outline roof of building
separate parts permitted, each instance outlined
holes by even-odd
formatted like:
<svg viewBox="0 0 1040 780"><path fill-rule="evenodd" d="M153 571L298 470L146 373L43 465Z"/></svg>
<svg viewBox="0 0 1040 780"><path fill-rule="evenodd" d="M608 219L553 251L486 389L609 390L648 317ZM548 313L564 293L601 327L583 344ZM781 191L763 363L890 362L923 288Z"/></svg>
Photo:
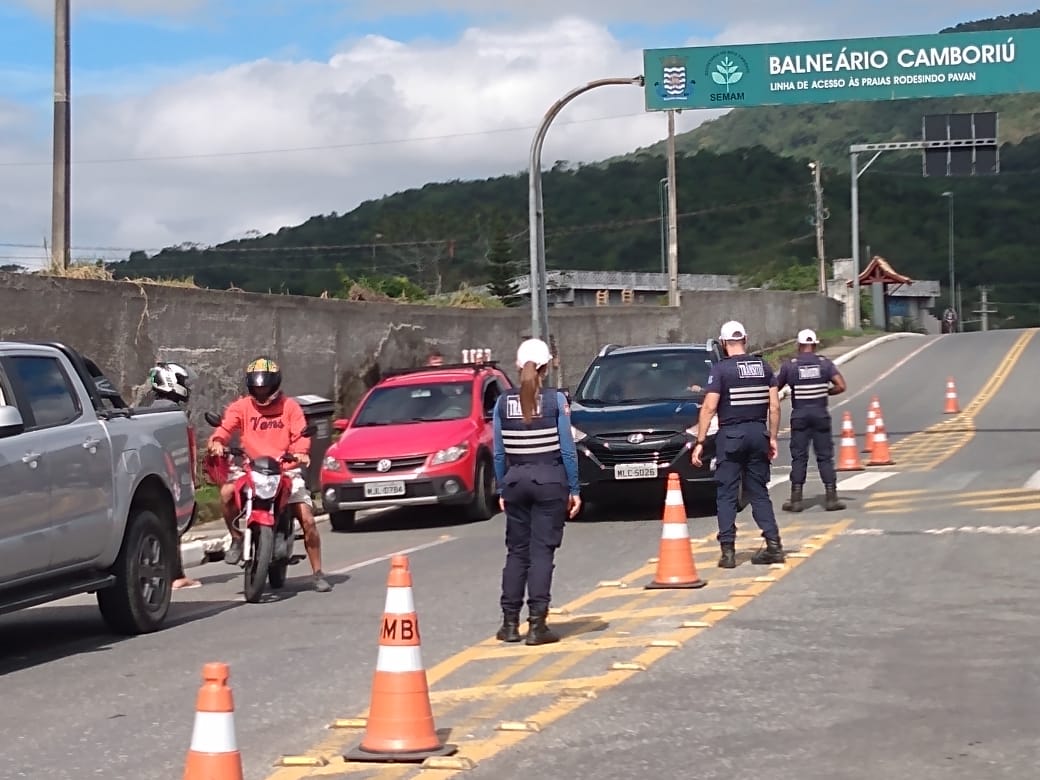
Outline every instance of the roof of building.
<svg viewBox="0 0 1040 780"><path fill-rule="evenodd" d="M547 287L595 290L626 290L667 293L669 278L667 274L656 272L555 270L546 272ZM678 274L678 285L680 290L693 291L739 289L739 280L737 276L702 274ZM529 294L530 284L529 275L522 275L514 280L519 294Z"/></svg>

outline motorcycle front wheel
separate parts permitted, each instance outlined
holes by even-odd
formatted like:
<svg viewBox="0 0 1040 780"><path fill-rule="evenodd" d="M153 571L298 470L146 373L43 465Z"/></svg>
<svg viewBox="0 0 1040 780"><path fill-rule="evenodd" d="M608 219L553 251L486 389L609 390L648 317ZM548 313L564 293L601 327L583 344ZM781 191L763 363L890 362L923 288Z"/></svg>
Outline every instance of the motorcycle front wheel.
<svg viewBox="0 0 1040 780"><path fill-rule="evenodd" d="M258 603L263 593L274 551L274 531L272 527L263 525L255 525L251 533L251 559L246 562L244 573L244 595L247 602L252 603Z"/></svg>

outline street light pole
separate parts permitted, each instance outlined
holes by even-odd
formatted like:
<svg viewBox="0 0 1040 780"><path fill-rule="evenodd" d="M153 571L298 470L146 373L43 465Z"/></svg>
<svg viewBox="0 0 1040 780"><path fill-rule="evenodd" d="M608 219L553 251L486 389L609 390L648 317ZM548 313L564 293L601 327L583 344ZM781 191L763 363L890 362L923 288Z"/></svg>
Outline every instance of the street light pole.
<svg viewBox="0 0 1040 780"><path fill-rule="evenodd" d="M52 269L67 269L70 261L70 133L70 0L55 0L54 100L53 109L52 209Z"/></svg>
<svg viewBox="0 0 1040 780"><path fill-rule="evenodd" d="M949 307L958 313L957 321L959 326L960 319L958 310L956 305L955 296L956 292L955 283L954 212L954 193L951 191L942 192L942 197L948 198L948 257L949 289Z"/></svg>
<svg viewBox="0 0 1040 780"><path fill-rule="evenodd" d="M668 239L667 243L669 286L668 295L668 305L674 307L679 306L678 269L677 197L677 177L675 133L675 111L668 111L667 162L668 210Z"/></svg>
<svg viewBox="0 0 1040 780"><path fill-rule="evenodd" d="M541 156L542 148L549 126L566 105L576 97L598 87L613 85L645 85L644 76L598 79L572 90L552 105L543 118L532 141L529 163L530 281L532 315L532 337L547 340L549 335L546 278L544 223L541 170Z"/></svg>

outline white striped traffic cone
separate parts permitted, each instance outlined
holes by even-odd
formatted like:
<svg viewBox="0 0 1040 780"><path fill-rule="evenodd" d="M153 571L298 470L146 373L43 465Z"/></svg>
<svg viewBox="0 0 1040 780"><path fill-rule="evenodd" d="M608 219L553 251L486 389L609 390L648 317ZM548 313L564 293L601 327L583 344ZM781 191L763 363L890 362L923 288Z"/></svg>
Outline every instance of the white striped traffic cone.
<svg viewBox="0 0 1040 780"><path fill-rule="evenodd" d="M187 758L183 780L243 780L243 775L241 756L237 746L234 721L234 709L232 693L228 685L229 669L225 663L207 663L203 669L203 683L197 697L196 713L190 749Z"/></svg>

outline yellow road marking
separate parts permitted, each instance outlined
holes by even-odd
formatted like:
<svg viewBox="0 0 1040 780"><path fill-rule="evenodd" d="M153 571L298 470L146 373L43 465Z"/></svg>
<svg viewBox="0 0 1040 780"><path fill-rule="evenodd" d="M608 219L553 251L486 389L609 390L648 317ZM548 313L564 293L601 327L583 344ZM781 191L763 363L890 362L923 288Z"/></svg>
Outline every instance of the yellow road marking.
<svg viewBox="0 0 1040 780"><path fill-rule="evenodd" d="M975 418L992 399L1005 383L1038 329L1028 329L1018 338L1000 362L991 377L979 392L960 413L917 433L913 434L894 443L890 448L892 458L901 471L931 471L953 456L971 442L976 433Z"/></svg>
<svg viewBox="0 0 1040 780"><path fill-rule="evenodd" d="M451 722L445 715L468 702L496 701L496 713L524 699L559 697L536 713L517 718L518 722L537 723L538 731L493 731L489 737L462 741L457 768L424 769L414 765L376 765L346 762L341 758L345 743L362 730L332 730L328 737L302 755L328 762L323 767L280 767L267 780L294 780L362 773L369 777L449 777L529 737L582 706L600 693L627 681L728 616L787 575L849 526L852 520L810 526L822 530L798 549L792 533L795 523L784 530L792 551L788 563L769 568L760 577L728 579L721 572L717 579L734 587L727 601L691 603L702 591L671 590L628 593L629 601L618 605L612 620L623 619L624 624L609 623L613 629L642 627L642 635L578 640L567 634L567 625L596 618L605 620L610 613L588 609L591 615L574 614L609 595L601 589L584 594L560 609L568 618L555 624L564 638L559 644L524 649L529 654L512 661L513 647L495 644L496 653L483 641L436 665L427 674L440 728ZM506 661L507 666L474 685L450 690L433 690L431 686L473 662ZM619 666L609 665L611 658L605 658L602 673L554 680L604 648L633 652L635 657L611 656ZM559 656L533 679L516 682L507 682L537 659L543 662L564 646L570 655ZM640 587L656 571L656 565L644 565L621 580ZM670 628L654 631L653 624L670 617ZM450 723L453 734L465 733L458 723ZM695 621L684 619L692 613L704 613ZM636 602L655 604L640 611ZM702 543L714 543L711 536Z"/></svg>

